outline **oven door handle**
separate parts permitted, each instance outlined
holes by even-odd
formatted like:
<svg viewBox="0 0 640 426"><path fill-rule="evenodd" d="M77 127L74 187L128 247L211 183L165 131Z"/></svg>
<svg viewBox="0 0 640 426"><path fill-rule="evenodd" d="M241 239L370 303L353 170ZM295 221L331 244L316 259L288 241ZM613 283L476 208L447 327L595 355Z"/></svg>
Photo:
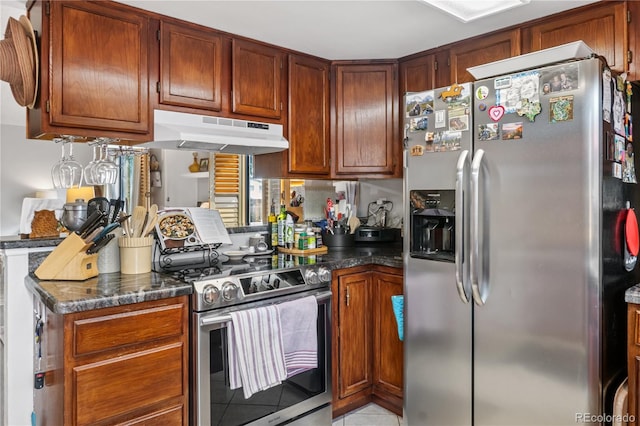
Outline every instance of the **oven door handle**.
<svg viewBox="0 0 640 426"><path fill-rule="evenodd" d="M225 323L231 321L231 314L222 314L224 315L219 315L204 317L200 319L199 324L201 326L207 326ZM326 291L314 295L318 302L322 302L330 298L332 294L331 291ZM294 298L290 300L295 300Z"/></svg>

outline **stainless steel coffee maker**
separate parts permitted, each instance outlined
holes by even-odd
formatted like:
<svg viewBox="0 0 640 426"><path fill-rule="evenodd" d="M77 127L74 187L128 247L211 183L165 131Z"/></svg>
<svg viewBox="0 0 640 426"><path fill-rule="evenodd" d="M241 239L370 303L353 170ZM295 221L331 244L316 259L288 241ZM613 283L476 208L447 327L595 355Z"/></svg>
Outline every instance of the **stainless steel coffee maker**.
<svg viewBox="0 0 640 426"><path fill-rule="evenodd" d="M410 257L427 258L445 260L453 260L455 245L455 192L451 190L415 190L410 192Z"/></svg>

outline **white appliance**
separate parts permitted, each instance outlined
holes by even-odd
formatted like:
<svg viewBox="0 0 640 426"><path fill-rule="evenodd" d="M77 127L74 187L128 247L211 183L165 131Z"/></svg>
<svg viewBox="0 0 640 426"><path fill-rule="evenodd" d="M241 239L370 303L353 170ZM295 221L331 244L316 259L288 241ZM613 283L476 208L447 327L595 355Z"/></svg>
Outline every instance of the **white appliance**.
<svg viewBox="0 0 640 426"><path fill-rule="evenodd" d="M282 125L277 124L209 116L161 110L154 110L154 141L139 145L143 147L165 149L177 149L193 151L209 151L238 154L256 155L277 152L288 149L289 143L283 136L283 130Z"/></svg>

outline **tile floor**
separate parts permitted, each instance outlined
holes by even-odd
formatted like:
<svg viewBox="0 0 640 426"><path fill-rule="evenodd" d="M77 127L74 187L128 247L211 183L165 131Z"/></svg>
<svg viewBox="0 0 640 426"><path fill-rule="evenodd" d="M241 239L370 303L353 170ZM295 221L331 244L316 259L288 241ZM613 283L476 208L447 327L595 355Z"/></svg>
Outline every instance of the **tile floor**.
<svg viewBox="0 0 640 426"><path fill-rule="evenodd" d="M332 426L403 426L402 418L387 410L373 403L367 405L334 419Z"/></svg>

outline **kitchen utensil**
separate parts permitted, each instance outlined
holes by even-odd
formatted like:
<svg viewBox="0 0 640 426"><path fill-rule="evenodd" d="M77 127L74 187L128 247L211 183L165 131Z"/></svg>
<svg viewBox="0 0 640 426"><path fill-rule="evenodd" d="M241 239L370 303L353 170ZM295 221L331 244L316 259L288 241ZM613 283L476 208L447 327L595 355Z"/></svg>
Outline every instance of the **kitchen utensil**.
<svg viewBox="0 0 640 426"><path fill-rule="evenodd" d="M109 200L104 197L96 197L88 200L88 207L87 212L89 216L96 210L102 213L109 213Z"/></svg>
<svg viewBox="0 0 640 426"><path fill-rule="evenodd" d="M142 206L135 206L133 212L131 222L131 231L132 237L139 237L142 235L144 224L145 217L147 210Z"/></svg>
<svg viewBox="0 0 640 426"><path fill-rule="evenodd" d="M348 227L350 231L351 234L354 234L361 224L360 220L354 215L353 215L349 218L348 223Z"/></svg>
<svg viewBox="0 0 640 426"><path fill-rule="evenodd" d="M247 251L236 250L236 251L232 250L230 251L226 251L221 254L223 254L229 258L229 260L234 261L238 261L240 260L245 256L249 254Z"/></svg>
<svg viewBox="0 0 640 426"><path fill-rule="evenodd" d="M153 204L155 205L152 205L149 214L149 219L144 228L141 236L144 237L149 235L153 230L154 229L158 219L157 212L157 205Z"/></svg>

